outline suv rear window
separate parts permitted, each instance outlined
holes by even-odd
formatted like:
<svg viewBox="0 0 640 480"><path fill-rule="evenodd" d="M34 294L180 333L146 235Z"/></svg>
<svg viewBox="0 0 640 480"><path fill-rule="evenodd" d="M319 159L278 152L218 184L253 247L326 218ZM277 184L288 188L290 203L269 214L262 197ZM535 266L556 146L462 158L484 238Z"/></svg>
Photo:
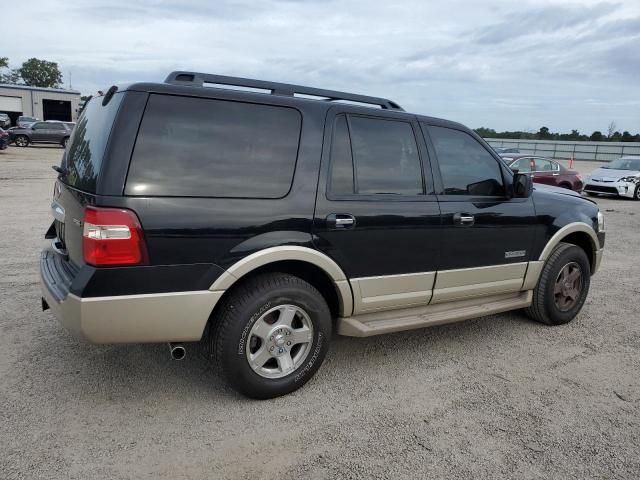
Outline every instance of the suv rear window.
<svg viewBox="0 0 640 480"><path fill-rule="evenodd" d="M298 111L290 108L230 101L163 95L150 95L141 126L131 162L125 193L129 195L264 198L281 198L287 194L292 182L297 156L302 117Z"/></svg>
<svg viewBox="0 0 640 480"><path fill-rule="evenodd" d="M62 180L67 184L78 189L92 193L96 193L96 186L106 146L114 119L123 97L123 93L116 93L106 105L102 105L103 97L95 97L89 101L84 109L70 138L69 145L62 163L68 173Z"/></svg>

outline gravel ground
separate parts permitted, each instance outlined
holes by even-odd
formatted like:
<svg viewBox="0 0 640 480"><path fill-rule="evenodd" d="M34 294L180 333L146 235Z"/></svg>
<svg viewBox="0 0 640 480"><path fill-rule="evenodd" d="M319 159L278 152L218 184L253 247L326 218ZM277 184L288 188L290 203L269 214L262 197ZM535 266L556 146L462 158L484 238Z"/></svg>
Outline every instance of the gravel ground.
<svg viewBox="0 0 640 480"><path fill-rule="evenodd" d="M533 323L516 311L446 326L365 339L335 337L325 364L305 388L286 397L262 402L247 400L225 387L215 370L191 352L183 363L170 361L167 345L95 346L80 343L61 328L49 312L41 312L36 266L43 235L50 222L48 210L54 174L49 166L60 161L60 147L10 148L0 154L0 286L0 478L16 479L225 478L589 478L640 478L640 261L640 204L629 200L598 199L607 221L607 247L601 270L593 279L591 293L581 314L569 325L552 328ZM596 164L584 163L577 168L589 172Z"/></svg>

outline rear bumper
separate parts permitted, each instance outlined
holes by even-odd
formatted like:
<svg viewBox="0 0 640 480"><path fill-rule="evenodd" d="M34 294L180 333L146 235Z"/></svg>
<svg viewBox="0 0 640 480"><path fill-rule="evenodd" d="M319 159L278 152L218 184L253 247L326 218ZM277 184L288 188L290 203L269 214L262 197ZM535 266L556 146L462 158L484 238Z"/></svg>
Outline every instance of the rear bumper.
<svg viewBox="0 0 640 480"><path fill-rule="evenodd" d="M42 297L60 323L77 337L95 344L177 342L196 341L200 340L212 310L224 291L197 291L82 298L68 291L69 277L62 272L56 262L55 252L44 250L40 262L40 277Z"/></svg>

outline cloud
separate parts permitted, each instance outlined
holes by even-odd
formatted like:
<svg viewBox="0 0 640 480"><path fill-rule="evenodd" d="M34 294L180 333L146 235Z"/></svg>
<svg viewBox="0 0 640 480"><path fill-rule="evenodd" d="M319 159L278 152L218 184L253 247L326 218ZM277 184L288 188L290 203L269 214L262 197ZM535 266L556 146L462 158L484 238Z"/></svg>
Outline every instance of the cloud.
<svg viewBox="0 0 640 480"><path fill-rule="evenodd" d="M218 0L214 2L146 0L68 0L63 3L31 0L30 9L36 13L20 22L5 22L6 37L20 40L7 43L4 51L14 66L32 56L57 61L73 87L89 94L115 83L163 80L169 71L179 69L201 71L310 85L390 98L414 112L454 119L472 127L485 126L501 129L539 128L543 123L553 130L603 130L612 119L623 129L638 130L640 123L637 82L640 75L637 44L640 39L640 4L635 0L622 0L617 3L588 0L524 0L515 4L507 0L428 2L409 0L398 2L359 0Z"/></svg>
<svg viewBox="0 0 640 480"><path fill-rule="evenodd" d="M496 44L538 34L556 33L560 30L570 29L574 30L589 26L597 22L599 18L607 15L618 9L619 5L610 3L599 3L589 7L579 6L569 6L547 5L516 11L506 15L501 22L478 29L475 33L475 40L481 44Z"/></svg>

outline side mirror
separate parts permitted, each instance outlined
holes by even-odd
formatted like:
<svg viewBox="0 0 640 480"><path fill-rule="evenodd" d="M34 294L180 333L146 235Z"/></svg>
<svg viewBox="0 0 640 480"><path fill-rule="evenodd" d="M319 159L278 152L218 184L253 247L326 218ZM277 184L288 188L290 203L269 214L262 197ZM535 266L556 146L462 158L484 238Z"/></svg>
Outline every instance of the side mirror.
<svg viewBox="0 0 640 480"><path fill-rule="evenodd" d="M532 195L533 186L532 178L528 175L519 173L516 171L514 171L513 182L513 196L517 198L527 198Z"/></svg>

